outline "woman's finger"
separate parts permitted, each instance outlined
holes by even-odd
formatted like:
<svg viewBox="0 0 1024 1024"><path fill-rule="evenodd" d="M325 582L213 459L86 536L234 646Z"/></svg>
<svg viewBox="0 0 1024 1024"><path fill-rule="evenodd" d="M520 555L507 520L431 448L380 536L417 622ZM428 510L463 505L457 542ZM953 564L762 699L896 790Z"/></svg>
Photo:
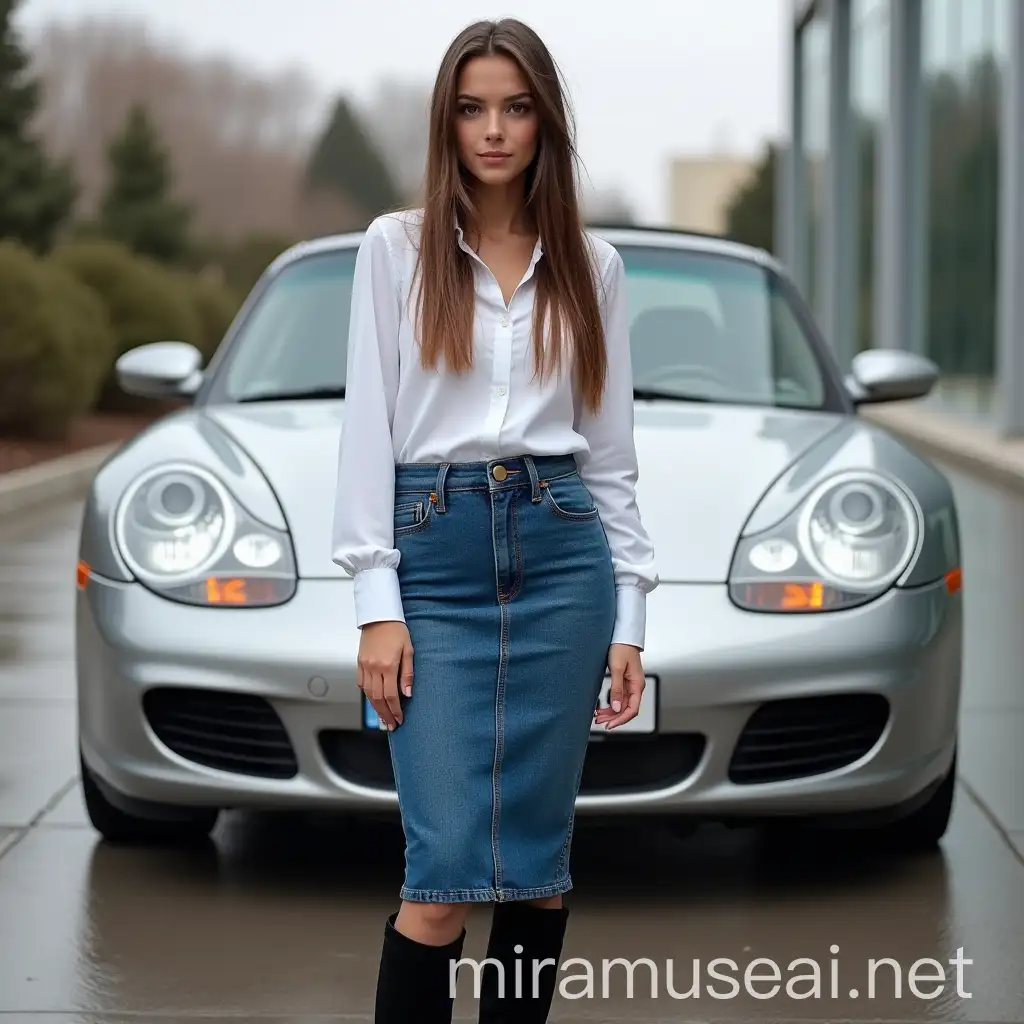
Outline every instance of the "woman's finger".
<svg viewBox="0 0 1024 1024"><path fill-rule="evenodd" d="M383 674L374 673L372 686L373 694L372 703L376 712L389 730L393 730L397 724L385 698L385 684Z"/></svg>
<svg viewBox="0 0 1024 1024"><path fill-rule="evenodd" d="M401 724L403 717L399 694L397 677L396 679L388 678L385 683L384 701L393 719L397 724Z"/></svg>
<svg viewBox="0 0 1024 1024"><path fill-rule="evenodd" d="M607 728L612 729L620 727L638 715L645 683L642 673L638 677L631 674L631 670L627 670L626 677L626 698L621 712L608 720Z"/></svg>
<svg viewBox="0 0 1024 1024"><path fill-rule="evenodd" d="M400 667L402 691L406 697L411 697L414 673L413 668L413 649L410 642L404 646Z"/></svg>

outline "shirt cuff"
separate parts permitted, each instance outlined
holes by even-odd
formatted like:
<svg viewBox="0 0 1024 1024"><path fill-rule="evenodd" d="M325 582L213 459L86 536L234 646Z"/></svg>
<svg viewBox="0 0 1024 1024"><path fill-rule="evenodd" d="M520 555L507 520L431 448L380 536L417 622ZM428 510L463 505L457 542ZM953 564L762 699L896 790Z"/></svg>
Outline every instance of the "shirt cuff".
<svg viewBox="0 0 1024 1024"><path fill-rule="evenodd" d="M354 594L356 621L358 628L376 621L405 621L397 571L393 568L376 567L358 571L354 577Z"/></svg>
<svg viewBox="0 0 1024 1024"><path fill-rule="evenodd" d="M612 643L628 644L643 650L645 643L646 615L646 592L634 586L622 586L616 589L616 619L613 634Z"/></svg>

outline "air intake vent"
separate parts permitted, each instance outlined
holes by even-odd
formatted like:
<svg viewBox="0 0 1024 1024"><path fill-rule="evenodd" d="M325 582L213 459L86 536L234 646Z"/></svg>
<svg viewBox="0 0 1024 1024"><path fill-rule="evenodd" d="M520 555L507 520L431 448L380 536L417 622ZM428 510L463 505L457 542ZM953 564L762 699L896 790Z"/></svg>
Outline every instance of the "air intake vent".
<svg viewBox="0 0 1024 1024"><path fill-rule="evenodd" d="M151 728L163 743L180 756L198 764L241 775L283 779L294 777L298 769L294 751L280 718L265 699L256 696L183 687L161 687L145 692L143 707Z"/></svg>
<svg viewBox="0 0 1024 1024"><path fill-rule="evenodd" d="M866 755L880 739L889 716L889 705L885 698L876 694L846 694L774 701L762 706L751 716L737 744L730 767L729 778L736 784L777 782L809 777L843 768Z"/></svg>

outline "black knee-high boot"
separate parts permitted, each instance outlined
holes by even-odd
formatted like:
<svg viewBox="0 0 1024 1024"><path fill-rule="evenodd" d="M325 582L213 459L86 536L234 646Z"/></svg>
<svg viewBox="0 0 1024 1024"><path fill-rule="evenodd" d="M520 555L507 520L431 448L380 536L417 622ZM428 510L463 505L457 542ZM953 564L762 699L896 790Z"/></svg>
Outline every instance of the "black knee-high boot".
<svg viewBox="0 0 1024 1024"><path fill-rule="evenodd" d="M454 1005L452 978L453 961L460 959L466 934L465 928L450 944L435 946L419 942L401 933L395 928L396 914L392 914L386 921L376 992L375 1024L451 1024Z"/></svg>
<svg viewBox="0 0 1024 1024"><path fill-rule="evenodd" d="M543 1024L547 1021L558 976L558 968L567 922L568 908L542 908L523 901L495 904L486 957L502 964L502 973L488 963L482 969L479 1024ZM503 972L504 988L503 994L499 982Z"/></svg>

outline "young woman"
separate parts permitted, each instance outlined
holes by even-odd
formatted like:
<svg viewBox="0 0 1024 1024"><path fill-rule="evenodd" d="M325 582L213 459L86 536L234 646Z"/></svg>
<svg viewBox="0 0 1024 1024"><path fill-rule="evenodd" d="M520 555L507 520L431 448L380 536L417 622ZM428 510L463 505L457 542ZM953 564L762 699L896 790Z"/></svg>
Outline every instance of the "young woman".
<svg viewBox="0 0 1024 1024"><path fill-rule="evenodd" d="M333 558L353 576L359 646L359 685L387 729L406 844L406 871L399 911L386 921L377 990L377 1024L449 1022L453 1011L452 966L461 956L467 913L474 902L496 903L487 953L505 970L484 969L480 1021L546 1021L564 935L574 810L592 722L614 729L636 716L642 695L646 596L657 584L652 547L636 509L632 387L623 262L614 248L583 231L578 208L572 135L555 65L538 35L517 20L472 24L453 41L442 62L433 95L424 209L381 216L371 224L359 251L354 278ZM612 706L595 711L607 667L612 679Z"/></svg>

